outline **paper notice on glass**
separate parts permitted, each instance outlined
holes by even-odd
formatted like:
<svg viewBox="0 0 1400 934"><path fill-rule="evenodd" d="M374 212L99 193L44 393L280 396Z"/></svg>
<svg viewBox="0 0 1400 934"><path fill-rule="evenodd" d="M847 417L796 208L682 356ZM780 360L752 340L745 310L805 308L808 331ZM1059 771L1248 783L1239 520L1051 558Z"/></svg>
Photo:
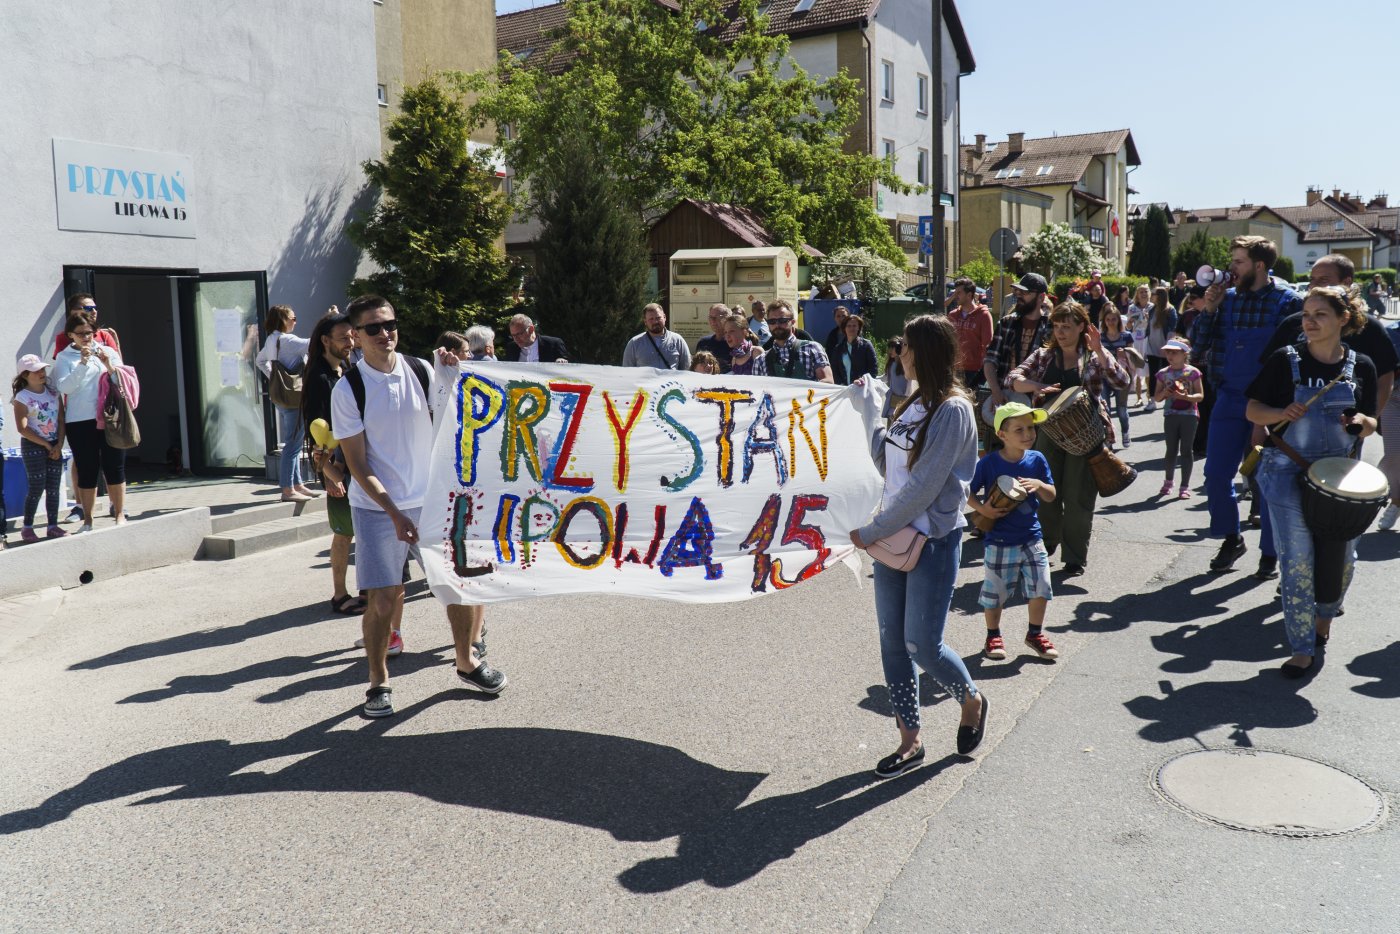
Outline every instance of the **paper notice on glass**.
<svg viewBox="0 0 1400 934"><path fill-rule="evenodd" d="M240 356L234 355L220 356L220 382L222 387L238 388L242 381L242 360Z"/></svg>
<svg viewBox="0 0 1400 934"><path fill-rule="evenodd" d="M240 352L243 344L242 313L238 308L217 308L213 310L216 352L223 354Z"/></svg>

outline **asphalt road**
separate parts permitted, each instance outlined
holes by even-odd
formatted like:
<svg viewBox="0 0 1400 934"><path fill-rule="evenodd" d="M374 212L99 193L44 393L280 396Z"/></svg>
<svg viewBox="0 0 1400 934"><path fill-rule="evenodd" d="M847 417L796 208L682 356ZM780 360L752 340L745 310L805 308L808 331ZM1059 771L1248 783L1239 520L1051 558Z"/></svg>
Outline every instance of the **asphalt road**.
<svg viewBox="0 0 1400 934"><path fill-rule="evenodd" d="M310 543L230 563L192 563L0 604L0 677L10 714L0 725L0 931L482 931L1239 930L1393 930L1400 911L1392 872L1400 853L1389 823L1363 835L1302 841L1244 833L1201 822L1166 803L1150 788L1151 771L1174 752L1205 746L1291 750L1344 767L1393 797L1400 788L1400 620L1391 597L1400 533L1371 534L1326 663L1314 678L1285 685L1273 670L1286 653L1271 584L1203 574L1215 546L1199 536L1205 500L1160 502L1160 416L1135 415L1132 457L1144 473L1130 490L1101 505L1088 576L1058 585L1047 626L1064 655L1057 665L1015 652L1002 664L980 660L980 546L968 543L948 635L993 703L988 739L974 762L951 756L957 710L932 689L924 700L931 765L893 782L876 782L869 770L896 738L877 653L870 582L841 567L772 598L713 607L595 598L527 602L488 611L490 658L510 674L510 688L494 700L457 688L443 613L425 594L408 603L405 654L391 662L398 716L371 723L358 717L364 674L356 621L331 614L324 546ZM1025 610L1010 609L1003 629L1019 634Z"/></svg>

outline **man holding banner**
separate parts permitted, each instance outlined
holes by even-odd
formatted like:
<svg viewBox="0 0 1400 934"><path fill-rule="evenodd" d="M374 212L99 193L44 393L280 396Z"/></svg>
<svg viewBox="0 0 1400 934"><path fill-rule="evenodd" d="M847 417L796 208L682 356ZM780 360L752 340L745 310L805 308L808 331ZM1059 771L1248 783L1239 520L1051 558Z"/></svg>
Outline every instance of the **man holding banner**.
<svg viewBox="0 0 1400 934"><path fill-rule="evenodd" d="M355 481L348 492L357 539L356 571L359 585L368 591L368 604L362 622L370 685L362 712L370 718L393 715L392 688L388 685L387 653L391 630L398 630L403 610L402 568L410 552L417 554L419 542L418 523L428 485L428 465L434 439L427 362L396 354L398 325L392 305L380 296L362 296L348 306L349 323L356 331L364 358L337 383L332 393L333 430ZM491 694L499 693L508 683L504 674L476 658L483 620L483 607L450 603L446 608L456 650L457 675L467 685Z"/></svg>

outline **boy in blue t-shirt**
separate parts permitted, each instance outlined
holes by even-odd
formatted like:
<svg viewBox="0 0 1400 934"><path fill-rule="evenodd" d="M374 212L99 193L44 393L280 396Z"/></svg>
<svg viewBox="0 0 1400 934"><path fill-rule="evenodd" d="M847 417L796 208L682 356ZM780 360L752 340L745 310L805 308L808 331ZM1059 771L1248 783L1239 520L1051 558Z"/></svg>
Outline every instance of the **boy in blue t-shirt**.
<svg viewBox="0 0 1400 934"><path fill-rule="evenodd" d="M984 652L990 659L1006 659L1006 651L1000 628L1001 610L1020 587L1028 601L1029 629L1024 643L1042 659L1056 660L1059 653L1042 631L1047 604L1052 595L1048 554L1044 545L1037 510L1040 501L1052 501L1056 495L1049 463L1042 453L1031 449L1037 437L1035 425L1046 420L1047 412L1011 401L995 409L994 428L1004 448L981 457L974 471L968 505L980 514L998 520L985 536L984 583L978 600L985 613L987 634ZM1002 474L1015 477L1019 486L1029 495L1015 508L992 508L977 497L978 492L989 494Z"/></svg>

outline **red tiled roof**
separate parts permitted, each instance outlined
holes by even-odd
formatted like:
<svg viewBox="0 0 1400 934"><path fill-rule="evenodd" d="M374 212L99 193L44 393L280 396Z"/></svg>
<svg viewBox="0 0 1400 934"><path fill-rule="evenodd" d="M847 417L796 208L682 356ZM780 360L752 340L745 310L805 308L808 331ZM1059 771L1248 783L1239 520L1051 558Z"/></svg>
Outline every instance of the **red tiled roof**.
<svg viewBox="0 0 1400 934"><path fill-rule="evenodd" d="M1013 187L1019 187L1077 183L1083 176L1094 156L1117 153L1126 144L1128 165L1139 165L1140 161L1130 129L1042 138L1025 138L1021 152L1011 153L1005 141L987 149L980 158L973 155L973 146L960 146L962 165L969 166L968 174L981 174L985 183L997 181ZM1036 175L1041 166L1050 166L1046 174ZM1013 177L1010 173L1018 170L1023 174ZM1006 172L1005 177L997 178L997 172Z"/></svg>
<svg viewBox="0 0 1400 934"><path fill-rule="evenodd" d="M1354 220L1352 216L1323 200L1312 205L1272 208L1300 233L1299 242L1324 242L1342 240L1360 240L1373 241L1375 237L1371 230ZM1315 231L1309 229L1314 221L1319 228ZM1335 226L1339 220L1343 225L1340 230Z"/></svg>

